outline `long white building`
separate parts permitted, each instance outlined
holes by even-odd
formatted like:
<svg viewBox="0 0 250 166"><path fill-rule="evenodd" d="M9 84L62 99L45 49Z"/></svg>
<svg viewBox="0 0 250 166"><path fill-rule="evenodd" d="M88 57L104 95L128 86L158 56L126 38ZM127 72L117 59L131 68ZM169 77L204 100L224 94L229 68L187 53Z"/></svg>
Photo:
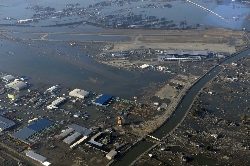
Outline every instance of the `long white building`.
<svg viewBox="0 0 250 166"><path fill-rule="evenodd" d="M62 103L67 99L63 97L60 97L58 98L49 105L48 104L47 109L54 109L58 108L58 105Z"/></svg>

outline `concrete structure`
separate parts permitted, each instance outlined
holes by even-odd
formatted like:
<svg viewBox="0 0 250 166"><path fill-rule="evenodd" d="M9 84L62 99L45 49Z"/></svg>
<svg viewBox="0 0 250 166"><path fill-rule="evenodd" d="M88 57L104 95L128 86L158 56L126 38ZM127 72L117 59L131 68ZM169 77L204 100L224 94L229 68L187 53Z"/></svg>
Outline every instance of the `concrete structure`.
<svg viewBox="0 0 250 166"><path fill-rule="evenodd" d="M62 103L67 99L63 97L60 97L58 98L49 105L48 104L47 109L54 109L58 108L58 105Z"/></svg>
<svg viewBox="0 0 250 166"><path fill-rule="evenodd" d="M25 82L16 80L6 85L6 88L12 88L19 91L20 90L21 90L27 87L27 84Z"/></svg>
<svg viewBox="0 0 250 166"><path fill-rule="evenodd" d="M34 160L39 161L37 162L44 163L45 162L47 158L42 156L38 154L33 152L34 151L29 151L26 153L26 157L27 156L33 159Z"/></svg>
<svg viewBox="0 0 250 166"><path fill-rule="evenodd" d="M11 127L15 125L15 122L4 117L0 116L0 132L5 130L6 129Z"/></svg>
<svg viewBox="0 0 250 166"><path fill-rule="evenodd" d="M84 99L85 98L89 96L89 92L79 89L75 89L69 93L69 96L80 98Z"/></svg>
<svg viewBox="0 0 250 166"><path fill-rule="evenodd" d="M115 159L113 158L117 155L117 151L113 150L111 150L106 156L106 158L110 160Z"/></svg>
<svg viewBox="0 0 250 166"><path fill-rule="evenodd" d="M11 75L5 75L7 76L3 76L2 79L2 80L6 82L10 82L15 80L15 77Z"/></svg>

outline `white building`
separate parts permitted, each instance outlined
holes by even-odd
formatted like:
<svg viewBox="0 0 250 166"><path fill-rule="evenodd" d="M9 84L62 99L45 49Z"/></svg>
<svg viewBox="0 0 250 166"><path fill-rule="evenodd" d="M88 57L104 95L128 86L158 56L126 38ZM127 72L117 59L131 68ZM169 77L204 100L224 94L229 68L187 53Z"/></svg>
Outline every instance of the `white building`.
<svg viewBox="0 0 250 166"><path fill-rule="evenodd" d="M34 20L32 19L27 19L23 20L18 20L18 23L22 24L20 23L25 23L32 22Z"/></svg>
<svg viewBox="0 0 250 166"><path fill-rule="evenodd" d="M144 64L140 66L140 68L145 69L151 66L147 64Z"/></svg>
<svg viewBox="0 0 250 166"><path fill-rule="evenodd" d="M0 131L4 131L6 129L11 127L15 125L15 122L8 119L4 117L0 116Z"/></svg>
<svg viewBox="0 0 250 166"><path fill-rule="evenodd" d="M89 92L79 89L75 89L69 93L69 96L80 98L84 99L85 98L89 96Z"/></svg>
<svg viewBox="0 0 250 166"><path fill-rule="evenodd" d="M21 81L16 80L6 85L6 88L12 88L19 91L20 90L21 90L27 87L27 84L26 83Z"/></svg>
<svg viewBox="0 0 250 166"><path fill-rule="evenodd" d="M2 79L7 82L10 82L15 80L15 77L11 75L5 75L7 76L3 76Z"/></svg>
<svg viewBox="0 0 250 166"><path fill-rule="evenodd" d="M67 99L63 97L60 97L58 98L49 105L48 104L47 109L52 109L59 108L57 106L62 103Z"/></svg>
<svg viewBox="0 0 250 166"><path fill-rule="evenodd" d="M36 153L32 151L28 151L26 154L26 156L27 156L33 159L34 160L35 160L41 163L42 164L47 166L51 164L45 160L47 160L47 158L43 156L41 156L41 155Z"/></svg>
<svg viewBox="0 0 250 166"><path fill-rule="evenodd" d="M47 89L47 91L52 92L56 91L58 88L57 86L52 86L52 87Z"/></svg>
<svg viewBox="0 0 250 166"><path fill-rule="evenodd" d="M110 160L115 159L113 158L117 155L117 151L113 150L111 150L106 156L106 158Z"/></svg>

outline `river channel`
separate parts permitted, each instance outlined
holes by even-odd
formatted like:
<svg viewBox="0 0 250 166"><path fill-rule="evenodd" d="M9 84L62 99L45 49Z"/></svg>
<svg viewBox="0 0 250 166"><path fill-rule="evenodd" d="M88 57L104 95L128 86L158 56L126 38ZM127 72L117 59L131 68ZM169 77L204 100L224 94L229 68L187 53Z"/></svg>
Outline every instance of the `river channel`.
<svg viewBox="0 0 250 166"><path fill-rule="evenodd" d="M185 115L193 101L195 97L206 83L207 83L217 75L222 69L222 67L218 66L217 66L209 72L203 77L193 86L190 89L183 98L176 109L175 113L167 122L151 135L152 135L160 139L161 139L173 130L180 122ZM133 161L152 146L152 143L145 140L136 145L133 149L132 149L121 159L117 161L114 165L114 166L127 165L131 164ZM231 63L235 60L242 57L247 55L250 54L250 49L248 49L224 61L222 64L227 64ZM211 162L215 164L216 164L216 161L212 161L211 159L202 157L204 158L201 160L196 160L201 164L211 164Z"/></svg>

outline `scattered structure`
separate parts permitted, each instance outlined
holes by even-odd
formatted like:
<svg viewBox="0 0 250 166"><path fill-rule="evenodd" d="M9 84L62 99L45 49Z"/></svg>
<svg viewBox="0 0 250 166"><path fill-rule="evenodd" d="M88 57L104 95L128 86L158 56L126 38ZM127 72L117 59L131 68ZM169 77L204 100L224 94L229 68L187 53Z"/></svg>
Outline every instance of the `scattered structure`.
<svg viewBox="0 0 250 166"><path fill-rule="evenodd" d="M98 98L93 101L93 104L99 106L106 107L110 104L107 103L112 99L112 95L106 94L102 94L102 95L98 97Z"/></svg>
<svg viewBox="0 0 250 166"><path fill-rule="evenodd" d="M6 88L12 88L19 91L20 90L21 90L27 87L27 84L25 82L16 80L6 85Z"/></svg>
<svg viewBox="0 0 250 166"><path fill-rule="evenodd" d="M69 93L69 96L80 98L84 99L85 98L89 96L89 92L79 89L75 89Z"/></svg>
<svg viewBox="0 0 250 166"><path fill-rule="evenodd" d="M4 117L0 116L0 132L6 130L6 129L11 127L15 125L15 122Z"/></svg>

